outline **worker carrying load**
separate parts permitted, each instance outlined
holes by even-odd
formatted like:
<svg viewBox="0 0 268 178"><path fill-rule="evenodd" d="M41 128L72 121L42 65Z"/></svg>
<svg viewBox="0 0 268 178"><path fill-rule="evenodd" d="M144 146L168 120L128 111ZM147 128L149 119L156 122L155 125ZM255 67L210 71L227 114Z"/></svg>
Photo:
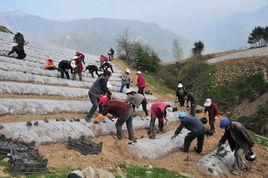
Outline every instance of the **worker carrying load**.
<svg viewBox="0 0 268 178"><path fill-rule="evenodd" d="M178 117L180 121L180 125L176 130L174 136L172 136L172 139L176 137L181 131L184 128L188 129L190 131L185 138L183 148L180 149L184 152L188 152L191 144L194 139L197 138L197 147L196 145L195 150L197 153L201 153L203 149L203 144L206 131L204 124L207 122L206 119L202 118L202 120L200 120L192 116L188 115L184 112L179 112L179 116Z"/></svg>
<svg viewBox="0 0 268 178"><path fill-rule="evenodd" d="M253 147L255 143L248 132L242 124L238 122L233 122L228 118L225 117L221 119L220 124L220 128L225 130L224 134L221 138L218 144L218 148L228 140L229 145L232 151L234 151L235 161L233 167L232 174L236 174L235 175L239 174L239 170L247 171L251 168L250 167L247 162L243 159L243 156L245 156L245 159L249 161L254 161L256 157L252 150L252 146Z"/></svg>
<svg viewBox="0 0 268 178"><path fill-rule="evenodd" d="M50 57L45 60L44 69L49 70L58 70L56 66L55 65L54 60Z"/></svg>
<svg viewBox="0 0 268 178"><path fill-rule="evenodd" d="M160 132L164 132L164 125L167 124L168 119L166 118L167 112L167 110L172 112L176 110L177 109L173 108L169 105L163 102L157 102L153 104L152 103L151 110L151 117L150 126L148 130L148 132L149 138L154 139L156 135L155 134L155 121L157 117L159 120L158 124L159 126L159 130Z"/></svg>

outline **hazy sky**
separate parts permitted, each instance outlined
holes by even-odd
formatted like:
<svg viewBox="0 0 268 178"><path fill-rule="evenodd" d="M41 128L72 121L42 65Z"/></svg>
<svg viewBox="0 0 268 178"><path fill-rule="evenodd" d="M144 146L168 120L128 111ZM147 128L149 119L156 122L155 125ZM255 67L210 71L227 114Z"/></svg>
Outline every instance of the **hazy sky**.
<svg viewBox="0 0 268 178"><path fill-rule="evenodd" d="M0 11L20 10L24 12L44 17L49 19L62 20L69 20L83 18L103 17L125 19L135 19L147 22L153 22L164 28L172 30L187 38L187 30L190 27L197 28L217 20L222 20L233 14L242 12L243 13L249 13L263 6L268 3L268 0L0 0Z"/></svg>

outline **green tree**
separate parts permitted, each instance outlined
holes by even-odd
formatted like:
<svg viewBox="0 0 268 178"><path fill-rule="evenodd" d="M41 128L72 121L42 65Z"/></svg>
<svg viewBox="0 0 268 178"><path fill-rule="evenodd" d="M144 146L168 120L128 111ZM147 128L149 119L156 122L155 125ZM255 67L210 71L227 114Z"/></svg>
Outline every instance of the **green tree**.
<svg viewBox="0 0 268 178"><path fill-rule="evenodd" d="M192 50L192 54L195 56L202 55L202 51L204 50L204 43L202 41L198 41L194 43Z"/></svg>
<svg viewBox="0 0 268 178"><path fill-rule="evenodd" d="M261 27L262 26L259 26L255 27L249 35L248 39L248 43L251 45L259 46L263 46L265 43L266 36L265 35L265 28Z"/></svg>

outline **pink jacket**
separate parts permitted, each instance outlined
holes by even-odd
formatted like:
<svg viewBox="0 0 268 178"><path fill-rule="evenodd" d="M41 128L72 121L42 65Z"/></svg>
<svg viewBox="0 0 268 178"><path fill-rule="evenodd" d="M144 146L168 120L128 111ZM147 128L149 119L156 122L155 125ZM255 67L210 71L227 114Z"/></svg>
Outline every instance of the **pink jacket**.
<svg viewBox="0 0 268 178"><path fill-rule="evenodd" d="M143 75L141 73L139 76L138 74L137 83L138 88L145 88L145 80Z"/></svg>
<svg viewBox="0 0 268 178"><path fill-rule="evenodd" d="M152 103L151 110L151 118L154 119L157 117L159 119L164 119L165 115L164 112L165 114L165 109L167 105L168 104L166 104L162 102L157 102L153 104ZM161 113L158 112L160 111Z"/></svg>

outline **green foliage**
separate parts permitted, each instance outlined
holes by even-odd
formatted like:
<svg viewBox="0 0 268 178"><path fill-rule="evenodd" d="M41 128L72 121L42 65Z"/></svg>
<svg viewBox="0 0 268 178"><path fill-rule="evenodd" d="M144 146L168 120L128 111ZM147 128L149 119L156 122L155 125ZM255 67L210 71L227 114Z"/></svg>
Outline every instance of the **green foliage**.
<svg viewBox="0 0 268 178"><path fill-rule="evenodd" d="M204 50L204 43L201 41L196 41L193 46L192 50L192 54L195 56L201 55L203 50Z"/></svg>
<svg viewBox="0 0 268 178"><path fill-rule="evenodd" d="M137 41L133 40L133 37L131 37L131 34L128 29L121 34L117 40L118 46L119 55L121 59L126 61L128 64L138 70L140 70L144 72L154 73L158 69L160 61L160 58L159 58L157 53L150 47L149 46Z"/></svg>
<svg viewBox="0 0 268 178"><path fill-rule="evenodd" d="M158 79L155 75L149 74L145 74L145 78L146 82L148 82L153 90L153 91L161 94L171 93L174 92L165 85L161 82L159 81L159 77Z"/></svg>
<svg viewBox="0 0 268 178"><path fill-rule="evenodd" d="M258 134L263 135L268 135L268 131L266 127L267 127L268 123L268 103L265 105L261 105L259 106L257 111L256 114L253 115L249 117L247 116L240 116L235 120L241 123L248 129L253 131Z"/></svg>
<svg viewBox="0 0 268 178"><path fill-rule="evenodd" d="M249 35L248 40L248 42L250 45L263 46L265 41L266 44L268 41L268 26L266 27L256 26L258 27L255 27Z"/></svg>
<svg viewBox="0 0 268 178"><path fill-rule="evenodd" d="M179 82L183 83L186 89L194 93L197 98L197 101L202 102L203 100L203 96L208 95L209 95L211 89L213 84L213 75L215 70L215 66L211 65L208 65L205 61L192 59L183 64L168 65L160 66L160 70L158 74L158 78L166 85L170 88L174 90L176 90Z"/></svg>
<svg viewBox="0 0 268 178"><path fill-rule="evenodd" d="M268 85L264 80L263 78L263 74L255 74L248 76L244 76L236 80L217 87L211 89L210 96L206 96L213 98L222 108L225 111L229 109L235 105L240 104L243 100L248 99L251 101L253 101L262 94L268 91ZM204 97L205 99L205 96L201 96Z"/></svg>
<svg viewBox="0 0 268 178"><path fill-rule="evenodd" d="M127 178L147 178L182 178L186 178L186 176L183 176L173 172L168 171L167 169L161 168L154 168L135 166L131 165L121 164L120 167L125 173Z"/></svg>
<svg viewBox="0 0 268 178"><path fill-rule="evenodd" d="M1 26L0 24L0 32L9 33L13 34L9 29L4 26Z"/></svg>
<svg viewBox="0 0 268 178"><path fill-rule="evenodd" d="M266 147L268 147L268 138L261 136L251 131L249 131L251 135L256 143L262 145Z"/></svg>
<svg viewBox="0 0 268 178"><path fill-rule="evenodd" d="M66 169L64 170L58 171L54 171L50 173L42 174L31 174L24 177L26 178L66 178L68 175L72 170Z"/></svg>

